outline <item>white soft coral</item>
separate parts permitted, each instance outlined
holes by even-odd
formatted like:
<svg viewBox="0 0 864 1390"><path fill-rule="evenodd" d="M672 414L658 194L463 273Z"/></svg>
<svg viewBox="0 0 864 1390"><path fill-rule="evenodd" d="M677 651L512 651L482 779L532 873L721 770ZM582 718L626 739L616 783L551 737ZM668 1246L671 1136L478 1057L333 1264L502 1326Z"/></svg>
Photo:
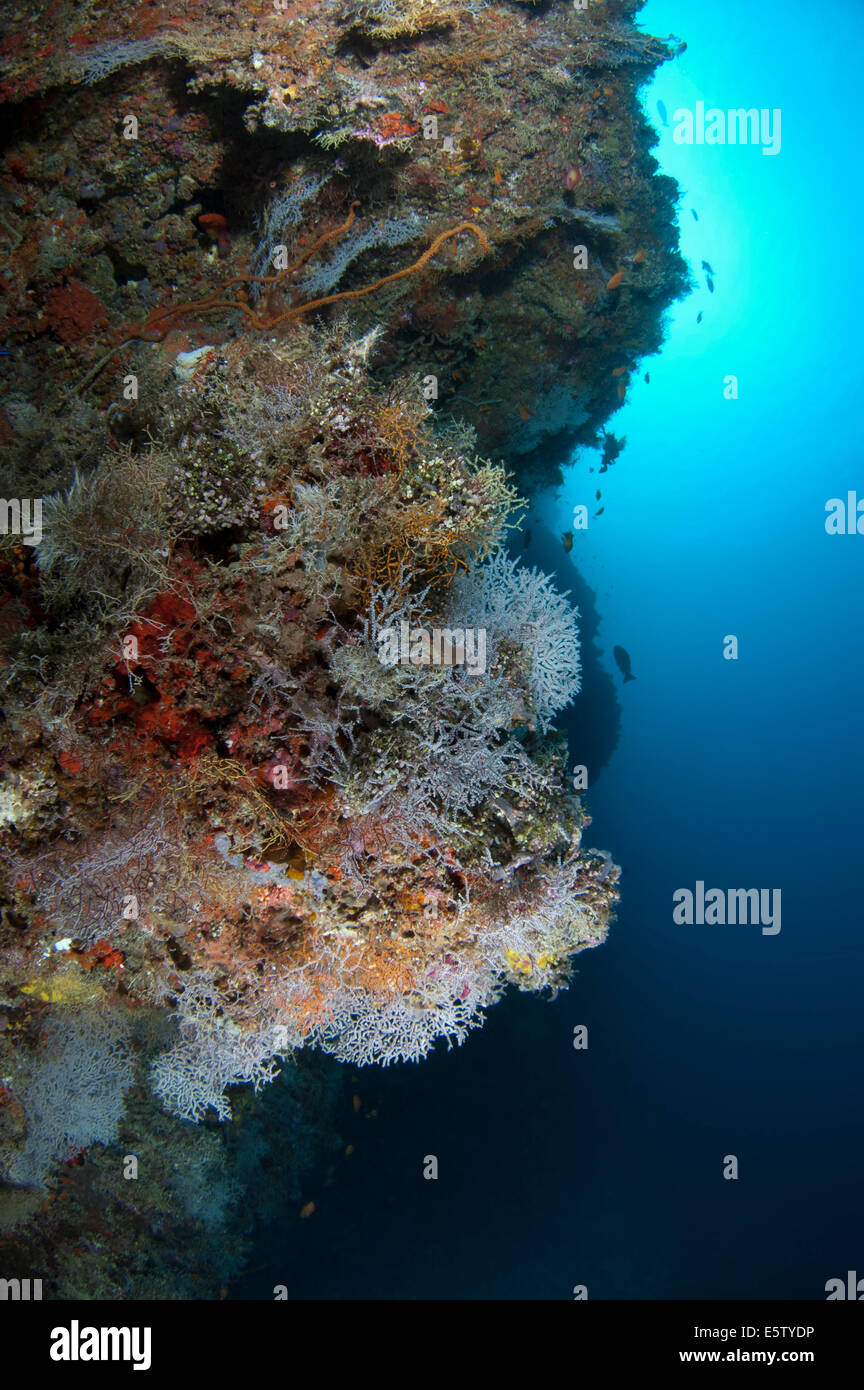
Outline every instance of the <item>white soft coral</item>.
<svg viewBox="0 0 864 1390"><path fill-rule="evenodd" d="M545 731L556 713L571 703L580 689L581 664L577 621L578 613L554 587L548 575L523 567L501 551L453 584L448 623L487 629L487 643L495 658L505 659L508 648L517 660L510 665L512 678L522 677L541 730Z"/></svg>

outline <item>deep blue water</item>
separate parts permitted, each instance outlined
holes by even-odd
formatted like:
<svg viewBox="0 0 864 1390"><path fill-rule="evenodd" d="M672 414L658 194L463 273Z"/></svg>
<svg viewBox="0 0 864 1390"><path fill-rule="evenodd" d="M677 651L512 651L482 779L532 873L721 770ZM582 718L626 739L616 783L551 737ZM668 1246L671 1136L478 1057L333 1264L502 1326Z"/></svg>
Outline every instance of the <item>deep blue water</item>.
<svg viewBox="0 0 864 1390"><path fill-rule="evenodd" d="M609 850L624 869L622 908L605 947L582 955L572 988L552 1004L519 995L493 1010L484 1031L421 1066L360 1073L355 1087L364 1108L343 1123L355 1151L318 1197L315 1219L274 1232L242 1292L267 1298L274 1281L287 1283L291 1297L571 1298L574 1284L587 1284L590 1298L823 1298L826 1279L864 1268L864 1219L860 1194L864 1133L860 1087L862 1036L861 772L864 675L860 622L864 537L825 534L825 501L864 489L859 440L862 317L860 128L855 109L864 21L861 3L733 0L723 7L650 0L640 20L647 31L684 37L689 47L643 94L650 120L688 105L782 109L782 150L676 145L666 128L656 155L680 184L682 247L700 287L670 313L668 340L609 427L629 440L620 461L599 479L590 452L576 459L559 491L536 500L529 562L555 569L563 588L573 586L572 560L597 596L601 643L622 704L621 740L589 793L590 842ZM783 930L769 937L756 926L676 926L671 895L700 879L709 887L780 888ZM605 510L566 557L557 537L599 485ZM629 649L637 679L623 689L610 652L615 643ZM569 722L576 754L589 743L577 703ZM589 1051L571 1048L574 1024L589 1025ZM439 1181L422 1180L423 1155L439 1156ZM726 635L738 636L739 660L722 659ZM726 375L739 377L739 400L723 399ZM717 272L712 296L699 269L704 257ZM739 1179L723 1180L723 1159L738 1157Z"/></svg>

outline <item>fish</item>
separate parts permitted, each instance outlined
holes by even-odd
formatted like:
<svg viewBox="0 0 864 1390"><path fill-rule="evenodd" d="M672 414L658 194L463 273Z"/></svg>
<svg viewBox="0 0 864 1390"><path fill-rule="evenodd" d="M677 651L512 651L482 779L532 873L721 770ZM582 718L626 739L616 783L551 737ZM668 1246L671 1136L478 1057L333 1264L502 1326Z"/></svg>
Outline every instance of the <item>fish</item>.
<svg viewBox="0 0 864 1390"><path fill-rule="evenodd" d="M621 382L618 387L618 395L619 401L623 402L626 398L626 388L625 383Z"/></svg>
<svg viewBox="0 0 864 1390"><path fill-rule="evenodd" d="M619 366L614 369L612 373L613 378L617 378L623 376L628 370L626 366Z"/></svg>
<svg viewBox="0 0 864 1390"><path fill-rule="evenodd" d="M601 507L595 514L594 519L595 519L601 516L605 510L605 507Z"/></svg>
<svg viewBox="0 0 864 1390"><path fill-rule="evenodd" d="M695 209L691 209L692 215L695 221L698 222L699 220L698 214L696 210Z"/></svg>
<svg viewBox="0 0 864 1390"><path fill-rule="evenodd" d="M607 290L612 290L617 289L621 285L623 278L623 271L620 270L610 278L606 286Z"/></svg>
<svg viewBox="0 0 864 1390"><path fill-rule="evenodd" d="M665 104L662 100L658 100L657 105L657 110L664 127L668 127L668 113Z"/></svg>
<svg viewBox="0 0 864 1390"><path fill-rule="evenodd" d="M493 177L493 181L496 186L500 186L502 182L502 174L500 166L496 166Z"/></svg>
<svg viewBox="0 0 864 1390"><path fill-rule="evenodd" d="M701 324L701 323L703 319L703 314L701 310L697 316L697 321L696 319L697 324Z"/></svg>
<svg viewBox="0 0 864 1390"><path fill-rule="evenodd" d="M707 260L703 259L702 262L702 269L712 276L716 274L715 273L711 265Z"/></svg>
<svg viewBox="0 0 864 1390"><path fill-rule="evenodd" d="M714 281L710 275L706 275L706 283L709 291L712 295L714 292Z"/></svg>
<svg viewBox="0 0 864 1390"><path fill-rule="evenodd" d="M598 489L596 492L596 500L599 500L601 497L601 491Z"/></svg>
<svg viewBox="0 0 864 1390"><path fill-rule="evenodd" d="M633 265L640 265L644 263L645 259L645 250L641 248L633 257Z"/></svg>
<svg viewBox="0 0 864 1390"><path fill-rule="evenodd" d="M306 1219L315 1213L316 1205L314 1201L308 1201L301 1209L299 1215L301 1219Z"/></svg>
<svg viewBox="0 0 864 1390"><path fill-rule="evenodd" d="M573 545L573 535L572 531L568 531L562 534L562 541L566 554L571 552Z"/></svg>
<svg viewBox="0 0 864 1390"><path fill-rule="evenodd" d="M362 1107L362 1101L359 1095L355 1094L352 1098L352 1102L353 1108L355 1113L358 1113Z"/></svg>
<svg viewBox="0 0 864 1390"><path fill-rule="evenodd" d="M525 530L524 537L524 546L527 548L531 544L532 534L530 528Z"/></svg>
<svg viewBox="0 0 864 1390"><path fill-rule="evenodd" d="M519 405L518 410L519 410L519 414L523 422L527 422L533 416L534 412L533 412L523 405Z"/></svg>
<svg viewBox="0 0 864 1390"><path fill-rule="evenodd" d="M629 654L623 647L616 645L613 649L613 655L616 663L624 678L624 683L636 679L631 670L631 659Z"/></svg>
<svg viewBox="0 0 864 1390"><path fill-rule="evenodd" d="M650 373L646 371L644 378L644 380L646 384L650 384Z"/></svg>

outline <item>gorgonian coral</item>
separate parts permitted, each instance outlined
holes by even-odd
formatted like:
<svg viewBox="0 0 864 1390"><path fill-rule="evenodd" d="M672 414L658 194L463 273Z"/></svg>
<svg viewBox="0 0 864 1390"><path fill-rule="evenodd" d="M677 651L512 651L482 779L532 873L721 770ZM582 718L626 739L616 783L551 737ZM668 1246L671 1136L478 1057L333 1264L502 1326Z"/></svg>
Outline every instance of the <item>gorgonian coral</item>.
<svg viewBox="0 0 864 1390"><path fill-rule="evenodd" d="M41 1185L53 1164L70 1159L92 1143L108 1144L116 1140L124 1108L124 1096L134 1079L134 1063L121 1010L86 1007L76 1011L55 1009L46 1025L45 1035L38 1059L23 1066L13 1079L26 1117L26 1135L19 1144L0 1143L0 1177L14 1184Z"/></svg>
<svg viewBox="0 0 864 1390"><path fill-rule="evenodd" d="M571 703L579 691L581 667L577 615L563 596L557 593L548 576L520 565L501 552L457 580L448 613L450 623L474 623L485 629L493 651L507 668L513 687L522 686L541 730L546 730L553 716Z"/></svg>

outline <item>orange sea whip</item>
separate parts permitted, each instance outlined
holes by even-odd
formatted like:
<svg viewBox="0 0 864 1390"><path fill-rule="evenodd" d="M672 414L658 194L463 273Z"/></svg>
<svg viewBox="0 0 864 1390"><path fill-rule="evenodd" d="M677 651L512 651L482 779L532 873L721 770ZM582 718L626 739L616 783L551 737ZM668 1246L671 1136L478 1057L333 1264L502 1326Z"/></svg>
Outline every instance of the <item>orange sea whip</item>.
<svg viewBox="0 0 864 1390"><path fill-rule="evenodd" d="M161 341L171 326L171 321L187 313L222 308L240 311L247 320L247 327L268 331L279 323L338 301L363 297L390 283L405 277L419 270L434 256L445 241L465 231L470 231L476 236L484 253L489 254L491 247L485 234L476 223L465 221L437 236L426 250L413 264L389 275L362 289L342 292L297 305L269 320L261 320L245 299L223 299L226 290L236 285L254 283L265 285L274 284L302 267L312 256L329 242L343 235L352 226L360 200L351 202L348 217L340 226L324 234L292 265L270 276L237 276L225 282L207 296L154 310L143 323L135 327L91 368L79 384L69 394L79 392L92 382L111 358L130 342L138 340L156 342Z"/></svg>
<svg viewBox="0 0 864 1390"><path fill-rule="evenodd" d="M411 265L388 275L362 289L340 292L295 306L269 321L264 327L268 330L283 321L336 302L362 297L374 292L386 284L399 280L418 271L435 255L442 244L449 239L465 231L470 231L477 237L484 252L488 254L491 248L486 235L478 225L470 221L465 221L436 237L424 253Z"/></svg>

